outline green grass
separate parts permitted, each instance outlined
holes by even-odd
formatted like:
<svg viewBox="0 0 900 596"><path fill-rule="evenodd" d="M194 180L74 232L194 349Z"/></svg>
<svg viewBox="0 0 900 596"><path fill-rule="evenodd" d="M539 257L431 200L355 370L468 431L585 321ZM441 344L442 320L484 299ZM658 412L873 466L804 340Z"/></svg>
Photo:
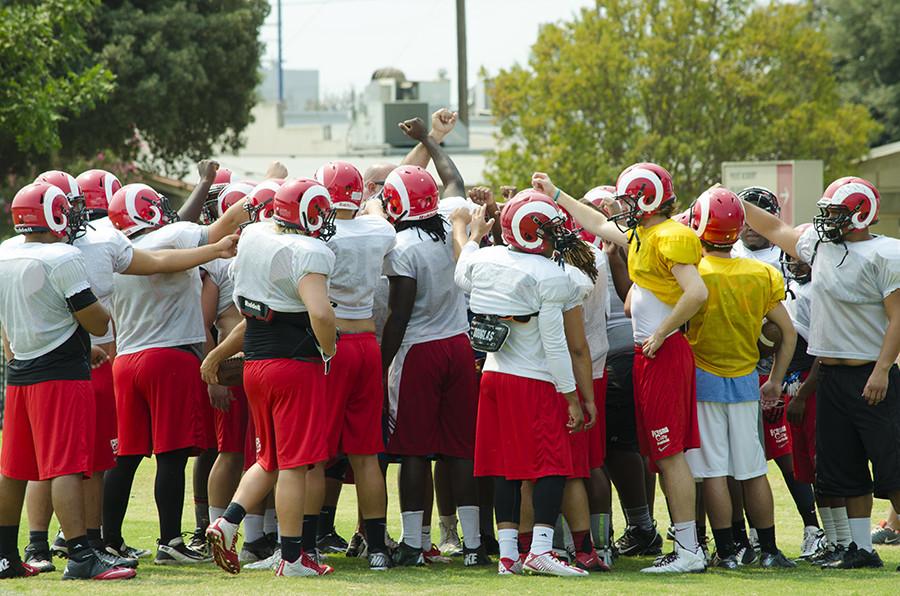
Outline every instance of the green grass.
<svg viewBox="0 0 900 596"><path fill-rule="evenodd" d="M308 579L275 578L269 571L243 571L239 576L229 576L211 564L195 567L156 567L146 559L142 560L136 579L126 582L60 582L61 571L29 579L0 582L0 592L133 594L140 593L191 594L235 594L293 592L358 594L443 593L552 593L578 589L612 593L721 594L755 594L776 595L836 593L845 594L900 594L900 573L894 571L900 561L900 547L882 547L880 553L885 562L885 569L872 571L824 571L801 564L797 570L779 571L744 569L737 571L711 571L700 575L669 577L645 576L637 571L650 560L619 559L612 574L594 575L586 579L568 580L539 577L497 577L495 568L465 570L459 560L448 566L397 569L378 574L369 572L364 561L332 555L328 561L337 569L331 577ZM150 549L157 535L156 514L152 496L153 460L142 463L135 484L124 533L129 544ZM801 522L777 469L772 466L770 473L776 501L779 544L788 556L797 556L802 531ZM356 517L356 494L352 486L346 487L339 507L337 525L339 531L347 540L351 536ZM391 466L389 528L393 537L400 538L396 491L396 466ZM193 506L189 496L185 505L184 529L193 528ZM661 499L657 499L656 517L664 523L668 520ZM876 501L875 519L881 519L886 501ZM618 534L624 526L620 512L616 511L614 523ZM22 546L27 539L27 524L23 518Z"/></svg>

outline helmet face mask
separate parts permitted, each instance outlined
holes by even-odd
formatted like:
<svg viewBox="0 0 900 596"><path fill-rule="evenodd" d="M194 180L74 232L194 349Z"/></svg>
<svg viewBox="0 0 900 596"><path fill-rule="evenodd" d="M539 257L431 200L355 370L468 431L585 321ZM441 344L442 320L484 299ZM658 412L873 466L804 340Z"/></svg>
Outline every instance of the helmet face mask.
<svg viewBox="0 0 900 596"><path fill-rule="evenodd" d="M560 215L542 223L537 217L531 216L537 227L536 233L538 237L550 241L555 250L562 252L574 246L579 240L576 232L566 227L566 218Z"/></svg>
<svg viewBox="0 0 900 596"><path fill-rule="evenodd" d="M644 218L648 214L641 209L639 204L644 195L642 191L635 196L627 195L620 195L615 197L620 207L620 211L608 217L620 230L624 232L635 229Z"/></svg>
<svg viewBox="0 0 900 596"><path fill-rule="evenodd" d="M813 217L813 225L820 240L827 243L838 243L842 242L845 235L853 226L853 215L861 210L861 203L852 211L845 207L830 205L825 205L819 204L819 214Z"/></svg>
<svg viewBox="0 0 900 596"><path fill-rule="evenodd" d="M785 279L789 281L795 281L802 285L811 281L811 269L808 264L802 261L795 259L782 251L780 258L780 263L782 272Z"/></svg>

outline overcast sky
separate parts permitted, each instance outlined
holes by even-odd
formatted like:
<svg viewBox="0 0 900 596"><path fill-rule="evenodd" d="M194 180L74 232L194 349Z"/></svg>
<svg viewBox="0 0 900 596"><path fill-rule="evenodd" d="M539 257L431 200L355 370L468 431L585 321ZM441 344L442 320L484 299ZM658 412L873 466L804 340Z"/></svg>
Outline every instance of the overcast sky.
<svg viewBox="0 0 900 596"><path fill-rule="evenodd" d="M359 90L368 82L373 70L390 65L400 69L412 80L435 79L439 68L445 68L452 80L455 98L456 62L456 35L455 0L282 0L284 67L290 69L318 69L320 73L320 94L342 92L354 86ZM536 39L539 24L569 18L582 6L593 5L593 0L467 0L468 71L469 85L473 85L480 67L485 66L492 74L502 67L527 61L529 49ZM277 55L276 0L271 0L272 10L261 34L266 46L264 64L271 64Z"/></svg>

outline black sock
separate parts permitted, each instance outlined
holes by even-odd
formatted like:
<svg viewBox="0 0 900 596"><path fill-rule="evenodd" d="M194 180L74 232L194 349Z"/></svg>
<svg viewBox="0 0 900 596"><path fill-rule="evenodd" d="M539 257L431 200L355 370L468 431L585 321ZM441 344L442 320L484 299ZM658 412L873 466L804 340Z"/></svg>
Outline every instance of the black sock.
<svg viewBox="0 0 900 596"><path fill-rule="evenodd" d="M741 520L732 522L732 534L734 543L739 546L749 546L749 538L747 534L746 525L744 520L742 517Z"/></svg>
<svg viewBox="0 0 900 596"><path fill-rule="evenodd" d="M181 523L184 505L185 487L185 470L190 450L186 448L156 455L157 469L154 490L154 495L157 507L161 543L166 544L181 536Z"/></svg>
<svg viewBox="0 0 900 596"><path fill-rule="evenodd" d="M101 531L99 528L95 529L90 529L90 528L86 530L87 534L87 538L89 543L91 547L97 549L101 549L103 545L102 544Z"/></svg>
<svg viewBox="0 0 900 596"><path fill-rule="evenodd" d="M205 530L210 525L209 514L209 507L208 500L195 498L194 500L196 529L197 528Z"/></svg>
<svg viewBox="0 0 900 596"><path fill-rule="evenodd" d="M707 530L706 525L696 522L696 528L698 540L703 541L707 536Z"/></svg>
<svg viewBox="0 0 900 596"><path fill-rule="evenodd" d="M302 541L302 537L293 537L281 536L281 549L282 559L287 562L292 563L298 560L301 555Z"/></svg>
<svg viewBox="0 0 900 596"><path fill-rule="evenodd" d="M805 512L801 511L800 513L805 527L814 527L818 528L820 527L818 522L816 509L814 508Z"/></svg>
<svg viewBox="0 0 900 596"><path fill-rule="evenodd" d="M775 527L773 526L767 528L756 528L761 551L770 554L776 554L778 551L776 544L775 531Z"/></svg>
<svg viewBox="0 0 900 596"><path fill-rule="evenodd" d="M240 524L246 516L246 511L243 506L235 502L231 502L226 509L223 515L223 518L230 523L235 524Z"/></svg>
<svg viewBox="0 0 900 596"><path fill-rule="evenodd" d="M336 512L336 507L332 506L323 506L320 512L319 517L317 535L319 538L335 531L334 523Z"/></svg>
<svg viewBox="0 0 900 596"><path fill-rule="evenodd" d="M68 553L69 558L79 560L92 551L86 534L78 537L70 539L67 539Z"/></svg>
<svg viewBox="0 0 900 596"><path fill-rule="evenodd" d="M369 552L386 552L385 538L386 518L365 519L364 522L367 543Z"/></svg>
<svg viewBox="0 0 900 596"><path fill-rule="evenodd" d="M713 536L715 541L717 554L721 559L735 554L736 550L735 543L732 532L732 528L726 528L722 529L712 529Z"/></svg>
<svg viewBox="0 0 900 596"><path fill-rule="evenodd" d="M48 531L29 531L29 542L33 544L48 544L49 536Z"/></svg>
<svg viewBox="0 0 900 596"><path fill-rule="evenodd" d="M18 561L18 535L19 525L0 526L0 556L7 558L14 558ZM45 541L48 534L44 531Z"/></svg>
<svg viewBox="0 0 900 596"><path fill-rule="evenodd" d="M304 552L311 553L315 550L317 538L318 515L304 515L303 524L303 529L302 544Z"/></svg>
<svg viewBox="0 0 900 596"><path fill-rule="evenodd" d="M102 531L106 542L118 548L123 544L122 527L129 501L134 477L137 469L143 458L140 454L133 456L117 456L116 467L107 471L104 477Z"/></svg>

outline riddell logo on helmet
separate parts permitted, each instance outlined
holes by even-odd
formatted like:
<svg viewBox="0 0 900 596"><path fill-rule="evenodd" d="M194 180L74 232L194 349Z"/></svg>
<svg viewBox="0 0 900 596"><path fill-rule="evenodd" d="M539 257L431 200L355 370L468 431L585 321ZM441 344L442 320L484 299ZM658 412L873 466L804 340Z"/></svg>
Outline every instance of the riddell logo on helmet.
<svg viewBox="0 0 900 596"><path fill-rule="evenodd" d="M657 448L659 451L663 451L668 445L670 441L668 434L669 434L669 429L667 426L659 429L651 430L651 434L656 442Z"/></svg>

